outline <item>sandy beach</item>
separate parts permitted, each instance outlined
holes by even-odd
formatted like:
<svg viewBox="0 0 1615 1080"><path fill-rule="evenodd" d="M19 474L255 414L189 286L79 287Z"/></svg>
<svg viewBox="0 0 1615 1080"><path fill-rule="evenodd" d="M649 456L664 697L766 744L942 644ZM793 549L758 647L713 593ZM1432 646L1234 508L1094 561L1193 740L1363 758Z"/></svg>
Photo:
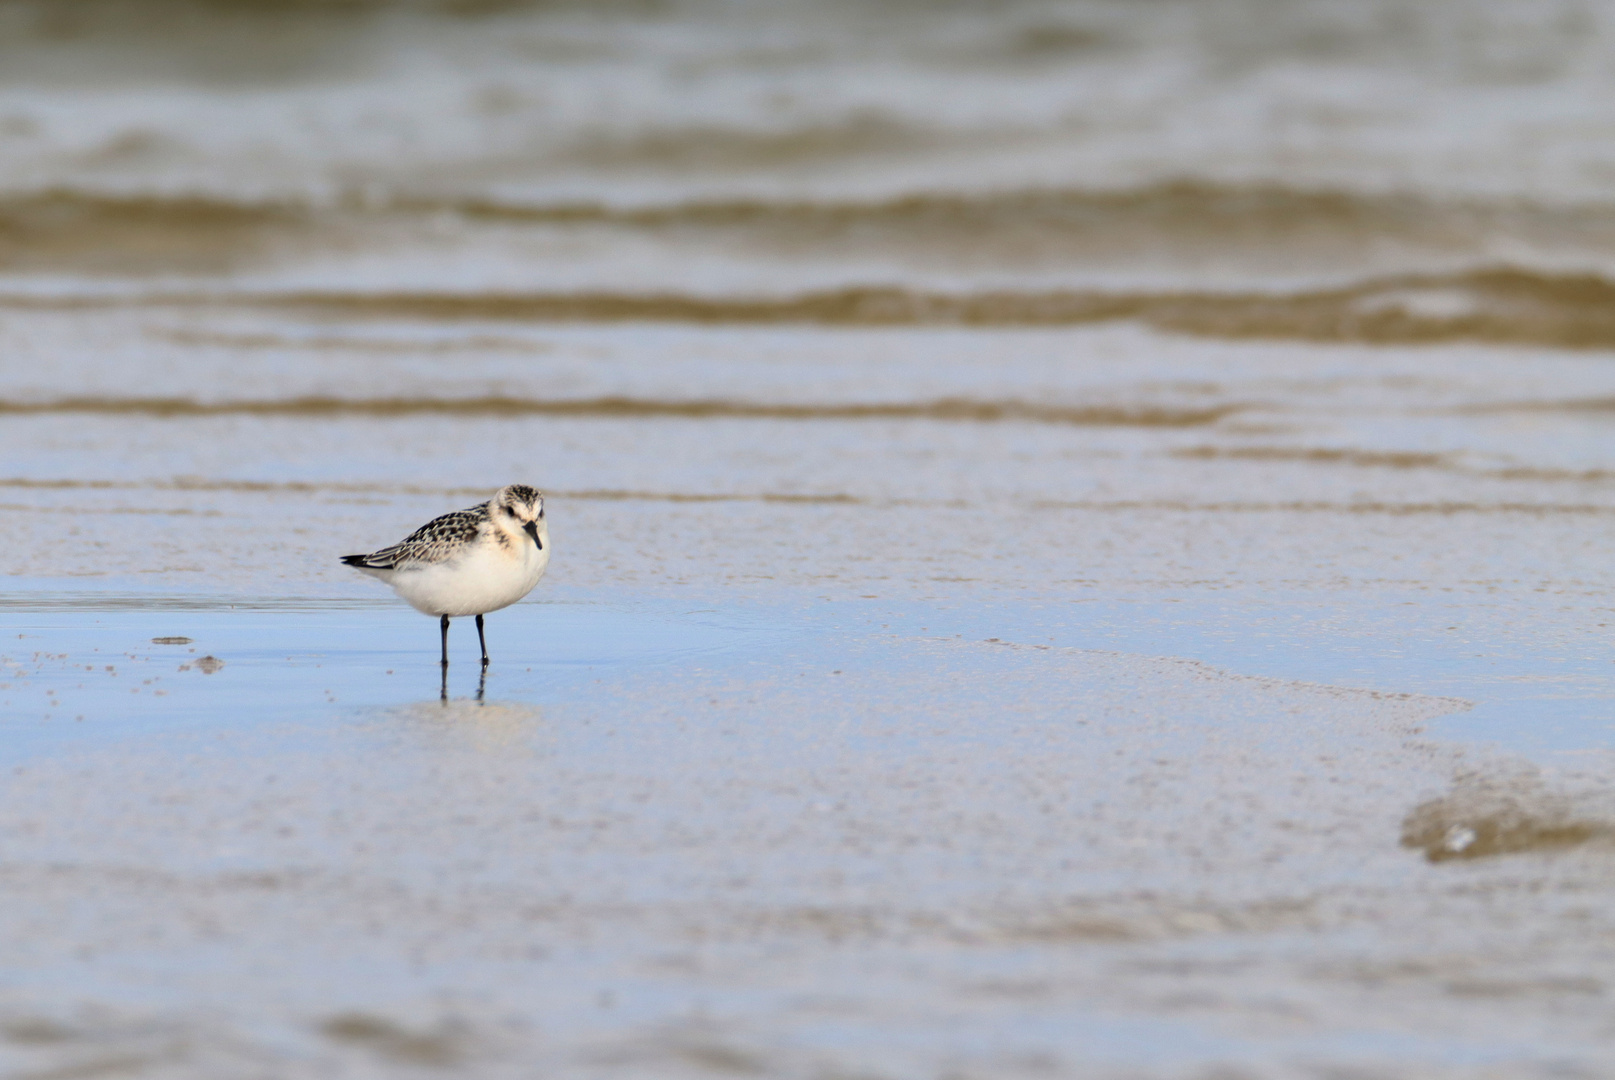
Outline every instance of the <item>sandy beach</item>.
<svg viewBox="0 0 1615 1080"><path fill-rule="evenodd" d="M782 1077L809 1080L1615 1077L1615 820L1609 536L1615 517L1615 204L1608 200L1608 5L1163 3L558 5L111 3L0 11L0 1073L8 1077ZM528 600L489 616L485 674L469 619L455 621L445 676L434 623L339 562L520 480L546 491L554 562Z"/></svg>

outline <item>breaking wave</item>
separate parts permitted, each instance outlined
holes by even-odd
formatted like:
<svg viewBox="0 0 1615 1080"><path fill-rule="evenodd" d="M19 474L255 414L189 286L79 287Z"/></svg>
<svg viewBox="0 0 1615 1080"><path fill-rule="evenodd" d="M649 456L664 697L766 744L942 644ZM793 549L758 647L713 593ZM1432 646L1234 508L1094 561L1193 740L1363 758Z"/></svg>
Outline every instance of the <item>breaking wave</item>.
<svg viewBox="0 0 1615 1080"><path fill-rule="evenodd" d="M578 322L656 321L704 324L1059 326L1130 320L1171 332L1216 338L1407 344L1465 341L1575 348L1615 348L1615 275L1553 266L1615 267L1615 207L1547 208L1521 203L1443 202L1417 198L1178 183L1115 192L1039 191L986 195L918 195L873 202L710 201L634 207L589 203L522 205L478 198L340 197L326 202L97 195L61 190L0 198L0 272L18 277L46 272L99 284L43 296L37 289L0 297L8 305L105 302L107 281L162 274L170 283L158 291L130 283L113 291L144 303L268 306L342 316ZM863 267L853 249L886 257L875 281L751 293L686 290L678 286L522 288L459 292L423 287L247 288L230 274L274 265L278 281L344 252L400 249L399 261L420 264L404 278L432 283L442 245L505 243L528 227L588 238L596 277L649 243L676 265L686 252L723 250L729 266L776 265L808 252ZM1105 283L1141 260L1197 273L1216 287ZM1407 270L1385 273L1350 253L1389 248ZM206 291L176 287L173 278L215 277ZM1281 265L1292 269L1286 286L1259 269ZM988 263L1027 279L1006 284L1002 273L975 273ZM936 285L937 266L957 268L949 288Z"/></svg>
<svg viewBox="0 0 1615 1080"><path fill-rule="evenodd" d="M273 239L306 231L315 222L312 210L293 203L252 203L202 196L95 195L67 190L51 190L0 199L0 271L11 273L63 271L100 275L207 272L231 268L266 254Z"/></svg>
<svg viewBox="0 0 1615 1080"><path fill-rule="evenodd" d="M307 396L293 398L215 401L160 397L78 397L35 402L0 400L0 415L79 414L132 415L171 418L241 415L303 417L366 417L385 418L430 415L462 417L560 416L614 418L773 419L794 421L908 419L960 422L1014 421L1085 426L1193 427L1213 423L1238 410L1237 406L1178 408L1167 406L1059 406L1012 400L999 401L950 398L919 402L833 403L769 403L718 399L672 400L611 396L583 399L546 399L493 396L459 398L407 397L365 399Z"/></svg>
<svg viewBox="0 0 1615 1080"><path fill-rule="evenodd" d="M944 255L970 266L1103 266L1110 262L1181 261L1220 272L1258 266L1294 274L1330 274L1343 258L1350 264L1413 269L1496 261L1511 252L1545 261L1603 265L1615 260L1615 204L1539 204L1520 199L1470 199L1293 187L1276 183L1230 184L1183 178L1127 188L1034 188L975 191L918 191L881 198L699 197L660 203L519 200L469 192L425 194L402 187L359 187L314 200L292 195L254 199L198 192L176 195L59 188L0 196L0 268L51 264L99 272L187 266L201 253L213 256L236 248L247 255L268 233L345 245L352 237L330 235L333 226L386 232L416 225L628 231L666 243L701 239L729 241L755 253L795 254L808 247L842 254L850 248L926 258Z"/></svg>
<svg viewBox="0 0 1615 1080"><path fill-rule="evenodd" d="M685 294L551 293L292 293L254 296L250 303L360 316L583 322L653 321L710 324L790 323L861 326L955 325L968 326L1062 326L1131 320L1169 331L1207 337L1408 344L1471 341L1581 348L1615 348L1615 283L1596 275L1551 275L1511 269L1497 269L1445 276L1403 276L1344 287L1291 293L1123 292L1092 290L938 292L896 287L852 287L781 297L709 297Z"/></svg>
<svg viewBox="0 0 1615 1080"><path fill-rule="evenodd" d="M598 323L631 322L749 325L1051 327L1130 321L1174 333L1224 339L1279 339L1372 344L1429 344L1471 342L1585 349L1615 348L1615 282L1592 274L1558 275L1511 269L1496 269L1446 276L1402 276L1338 288L1282 293L1130 292L1090 290L945 292L886 286L844 288L773 297L704 296L678 293L550 292L489 292L467 293L412 291L167 292L49 295L18 293L0 296L0 307L78 307L116 304L273 308L352 318Z"/></svg>

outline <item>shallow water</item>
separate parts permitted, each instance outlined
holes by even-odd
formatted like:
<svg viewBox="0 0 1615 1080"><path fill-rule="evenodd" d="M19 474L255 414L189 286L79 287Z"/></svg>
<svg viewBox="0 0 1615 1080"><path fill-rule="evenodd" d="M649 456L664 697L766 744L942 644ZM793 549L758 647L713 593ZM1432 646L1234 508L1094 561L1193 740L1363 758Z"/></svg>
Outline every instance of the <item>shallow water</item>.
<svg viewBox="0 0 1615 1080"><path fill-rule="evenodd" d="M1615 725L1608 533L1615 516L1615 216L1610 199L1609 3L1027 0L1014 3L313 3L19 2L0 8L0 1073L23 1076L1083 1077L1611 1077ZM530 599L488 618L490 669L459 619L445 676L435 626L338 562L517 480L546 490L555 562Z"/></svg>

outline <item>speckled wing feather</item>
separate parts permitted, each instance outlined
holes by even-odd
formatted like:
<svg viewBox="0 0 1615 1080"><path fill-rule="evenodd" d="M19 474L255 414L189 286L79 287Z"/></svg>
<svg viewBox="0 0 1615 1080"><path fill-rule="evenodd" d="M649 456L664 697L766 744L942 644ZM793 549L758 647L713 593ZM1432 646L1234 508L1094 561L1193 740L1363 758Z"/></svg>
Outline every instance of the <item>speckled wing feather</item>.
<svg viewBox="0 0 1615 1080"><path fill-rule="evenodd" d="M481 529L489 520L489 505L485 503L468 509L447 513L425 524L400 542L368 554L344 556L342 562L351 566L375 569L395 569L411 564L435 564L453 557L462 548L476 539Z"/></svg>

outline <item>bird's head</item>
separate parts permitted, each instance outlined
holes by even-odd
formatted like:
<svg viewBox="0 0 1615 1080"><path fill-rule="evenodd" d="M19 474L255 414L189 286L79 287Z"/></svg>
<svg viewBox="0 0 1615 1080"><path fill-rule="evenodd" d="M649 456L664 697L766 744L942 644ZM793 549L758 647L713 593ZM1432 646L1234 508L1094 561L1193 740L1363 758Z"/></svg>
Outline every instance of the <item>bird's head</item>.
<svg viewBox="0 0 1615 1080"><path fill-rule="evenodd" d="M544 497L540 490L525 484L512 484L500 489L490 503L490 514L501 526L512 527L527 534L541 551L545 549L547 537L547 526L544 515Z"/></svg>

